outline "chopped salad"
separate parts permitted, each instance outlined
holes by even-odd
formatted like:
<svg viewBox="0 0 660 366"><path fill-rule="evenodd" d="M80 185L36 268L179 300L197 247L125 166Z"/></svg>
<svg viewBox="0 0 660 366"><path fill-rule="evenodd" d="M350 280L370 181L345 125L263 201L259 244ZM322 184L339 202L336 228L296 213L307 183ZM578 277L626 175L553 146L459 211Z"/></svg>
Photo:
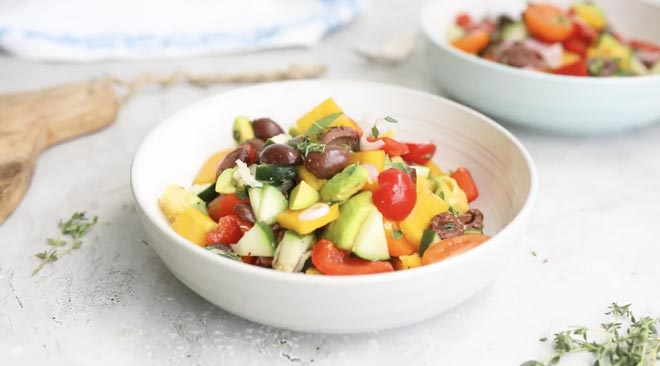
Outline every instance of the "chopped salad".
<svg viewBox="0 0 660 366"><path fill-rule="evenodd" d="M554 5L542 3L529 3L520 18L516 19L504 14L494 17L487 17L477 20L466 13L459 14L449 32L449 41L456 48L489 60L515 67L562 75L579 76L630 76L660 73L660 45L640 40L627 38L612 29L602 8L592 2L576 2L567 9L562 9Z"/></svg>
<svg viewBox="0 0 660 366"><path fill-rule="evenodd" d="M488 239L483 233L483 213L468 206L479 194L470 172L462 167L446 173L431 160L436 150L434 143L411 143L398 141L395 136L396 119L388 116L375 121L369 130L365 131L329 98L303 116L285 133L281 126L270 118L251 119L241 115L234 120L232 133L237 146L212 154L201 167L190 189L171 184L160 198L159 205L174 231L191 242L219 255L253 265L272 268L279 271L331 275L357 275L408 269L439 261L474 248Z"/></svg>

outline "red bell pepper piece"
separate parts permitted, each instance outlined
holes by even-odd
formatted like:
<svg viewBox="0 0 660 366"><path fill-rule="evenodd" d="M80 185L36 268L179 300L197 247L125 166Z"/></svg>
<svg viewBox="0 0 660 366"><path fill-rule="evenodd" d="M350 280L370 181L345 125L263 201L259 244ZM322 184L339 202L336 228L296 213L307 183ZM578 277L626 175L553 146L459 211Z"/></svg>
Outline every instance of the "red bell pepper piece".
<svg viewBox="0 0 660 366"><path fill-rule="evenodd" d="M452 172L451 176L457 183L459 187L463 190L466 195L468 202L471 202L477 198L479 194L477 187L472 177L470 172L465 168L461 167Z"/></svg>
<svg viewBox="0 0 660 366"><path fill-rule="evenodd" d="M394 270L392 264L386 261L370 261L355 257L351 257L349 252L337 248L332 242L325 239L322 239L314 245L312 253L312 262L315 268L325 275L357 275L390 272Z"/></svg>
<svg viewBox="0 0 660 366"><path fill-rule="evenodd" d="M555 74L573 76L589 76L587 65L587 59L581 59L571 64L566 65L555 70L554 71Z"/></svg>
<svg viewBox="0 0 660 366"><path fill-rule="evenodd" d="M234 244L238 242L244 234L246 232L252 227L252 223L241 219L238 215L229 215L220 218L217 227L210 231L206 235L206 241L209 245L218 243L225 244Z"/></svg>
<svg viewBox="0 0 660 366"><path fill-rule="evenodd" d="M237 204L242 203L247 203L250 201L246 199L241 199L235 194L229 194L227 195L221 195L217 197L208 204L208 214L214 221L218 221L222 217L234 214L234 208Z"/></svg>

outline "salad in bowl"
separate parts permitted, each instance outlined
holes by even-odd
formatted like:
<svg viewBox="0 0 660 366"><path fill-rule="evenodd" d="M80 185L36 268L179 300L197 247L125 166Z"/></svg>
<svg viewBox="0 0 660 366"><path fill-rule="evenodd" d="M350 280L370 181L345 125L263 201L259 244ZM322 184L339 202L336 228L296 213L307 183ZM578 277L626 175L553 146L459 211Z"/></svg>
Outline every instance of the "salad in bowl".
<svg viewBox="0 0 660 366"><path fill-rule="evenodd" d="M660 44L628 37L624 34L620 33L610 24L603 8L592 2L576 2L565 8L547 3L532 3L527 5L519 18L513 17L505 13L475 19L468 13L459 13L448 32L449 41L453 47L489 60L514 67L562 75L599 77L606 76L636 76L654 74L660 74Z"/></svg>
<svg viewBox="0 0 660 366"><path fill-rule="evenodd" d="M226 148L212 155L203 163L190 187L170 185L160 197L159 206L174 231L194 245L198 245L215 254L251 265L271 268L278 271L328 275L359 275L405 270L437 262L472 249L490 238L483 234L484 216L481 211L468 205L480 195L469 170L462 167L446 172L432 161L436 148L434 143L398 141L395 135L396 118L389 116L377 119L364 129L342 111L331 97L304 115L285 133L281 125L269 118L236 117L231 128L235 146Z"/></svg>

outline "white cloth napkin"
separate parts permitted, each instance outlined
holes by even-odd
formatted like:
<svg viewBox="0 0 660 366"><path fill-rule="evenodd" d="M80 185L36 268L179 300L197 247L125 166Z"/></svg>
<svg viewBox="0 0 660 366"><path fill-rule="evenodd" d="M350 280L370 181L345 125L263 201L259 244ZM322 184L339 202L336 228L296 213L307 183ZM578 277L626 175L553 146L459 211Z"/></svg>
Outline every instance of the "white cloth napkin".
<svg viewBox="0 0 660 366"><path fill-rule="evenodd" d="M7 52L27 58L49 60L86 62L107 59L168 58L251 51L274 48L311 46L316 43L328 32L347 24L362 10L364 0L0 0L0 48Z"/></svg>

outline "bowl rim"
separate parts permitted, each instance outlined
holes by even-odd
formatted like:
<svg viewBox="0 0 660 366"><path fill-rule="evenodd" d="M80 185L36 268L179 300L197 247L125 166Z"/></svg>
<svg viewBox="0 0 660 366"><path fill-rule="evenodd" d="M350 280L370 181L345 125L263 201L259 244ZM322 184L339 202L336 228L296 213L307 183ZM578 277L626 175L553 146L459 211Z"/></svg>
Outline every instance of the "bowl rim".
<svg viewBox="0 0 660 366"><path fill-rule="evenodd" d="M637 76L621 77L614 76L598 77L578 77L567 75L560 75L513 67L484 59L449 46L449 44L441 35L436 33L429 22L429 20L434 13L433 9L440 6L438 5L448 0L429 0L423 5L419 15L419 20L422 31L426 37L433 45L437 46L446 52L466 62L496 71L507 73L516 76L540 81L561 82L565 82L569 84L579 84L593 87L615 84L619 86L625 85L636 86L643 84L660 82L660 74L654 74ZM658 5L646 0L627 0L630 1L636 1L657 7Z"/></svg>
<svg viewBox="0 0 660 366"><path fill-rule="evenodd" d="M538 188L538 181L536 168L530 155L520 141L507 130L488 117L472 109L450 100L430 93L404 87L377 82L343 79L331 80L300 80L272 82L237 88L209 96L185 106L164 119L148 132L134 155L130 171L130 186L135 201L144 218L154 227L171 241L181 246L192 256L200 260L214 261L219 266L227 266L231 269L261 280L272 280L298 284L353 285L373 284L408 279L441 272L446 268L458 266L474 257L492 249L494 245L501 245L498 240L520 225L528 217L536 199ZM418 98L427 98L472 115L494 128L500 133L515 147L522 157L529 176L529 190L520 209L509 223L503 227L489 239L493 245L482 245L461 254L433 264L419 267L411 270L365 275L341 276L321 276L303 275L299 273L288 273L246 264L211 253L176 234L169 225L164 225L151 213L143 208L149 198L140 196L140 168L145 165L145 152L156 139L159 130L167 128L190 110L235 93L245 93L255 89L278 87L293 87L313 84L336 85L353 85L357 88L370 88L387 89L396 93L406 93ZM154 249L159 256L158 250Z"/></svg>

